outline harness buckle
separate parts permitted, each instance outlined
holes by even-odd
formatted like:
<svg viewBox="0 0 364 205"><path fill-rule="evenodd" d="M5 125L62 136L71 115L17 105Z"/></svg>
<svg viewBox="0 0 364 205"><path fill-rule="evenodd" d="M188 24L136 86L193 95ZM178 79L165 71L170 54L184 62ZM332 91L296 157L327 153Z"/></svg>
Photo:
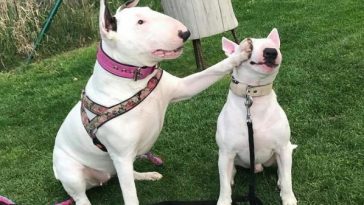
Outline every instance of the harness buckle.
<svg viewBox="0 0 364 205"><path fill-rule="evenodd" d="M94 135L95 136L98 130L98 128L94 128L92 131L92 135Z"/></svg>

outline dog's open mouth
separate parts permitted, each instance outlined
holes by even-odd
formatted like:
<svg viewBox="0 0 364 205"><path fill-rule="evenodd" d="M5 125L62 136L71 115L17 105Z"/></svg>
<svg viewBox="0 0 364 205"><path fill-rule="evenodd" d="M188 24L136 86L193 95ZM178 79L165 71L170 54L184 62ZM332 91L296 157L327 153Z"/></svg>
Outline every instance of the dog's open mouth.
<svg viewBox="0 0 364 205"><path fill-rule="evenodd" d="M261 65L266 66L272 69L273 69L279 66L279 64L276 64L272 62L257 62L259 63L252 61L249 63L252 65Z"/></svg>
<svg viewBox="0 0 364 205"><path fill-rule="evenodd" d="M174 50L167 50L159 49L151 53L153 54L153 55L158 57L161 58L175 58L179 57L182 53L183 49L183 46L180 47Z"/></svg>

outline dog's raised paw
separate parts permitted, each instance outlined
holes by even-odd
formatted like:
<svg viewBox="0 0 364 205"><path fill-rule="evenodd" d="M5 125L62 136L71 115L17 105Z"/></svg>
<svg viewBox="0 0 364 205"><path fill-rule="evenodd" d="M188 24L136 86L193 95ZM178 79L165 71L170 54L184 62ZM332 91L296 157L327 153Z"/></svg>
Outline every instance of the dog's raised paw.
<svg viewBox="0 0 364 205"><path fill-rule="evenodd" d="M251 57L253 48L253 43L251 39L247 38L246 38L238 45L226 39L224 40L223 38L223 49L227 55L230 59L231 64L232 62L232 67L238 67L248 60Z"/></svg>
<svg viewBox="0 0 364 205"><path fill-rule="evenodd" d="M253 44L252 39L248 38L247 38L243 40L240 45L241 47L242 52L246 55L247 59L249 59L251 57L253 49Z"/></svg>

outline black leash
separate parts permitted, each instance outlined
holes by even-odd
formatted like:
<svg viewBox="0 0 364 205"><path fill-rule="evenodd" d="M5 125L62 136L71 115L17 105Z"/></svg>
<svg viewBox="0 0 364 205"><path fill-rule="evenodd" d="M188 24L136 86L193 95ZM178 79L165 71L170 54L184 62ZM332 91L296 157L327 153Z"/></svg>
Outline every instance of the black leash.
<svg viewBox="0 0 364 205"><path fill-rule="evenodd" d="M250 160L250 181L248 194L246 196L240 197L233 199L232 205L237 205L241 203L242 202L247 202L251 205L263 205L262 201L256 196L256 187L255 164L255 159L254 142L254 138L253 125L251 117L250 108L253 104L253 100L251 96L250 95L246 95L246 99L245 104L247 110L247 114L246 119L248 131L249 146ZM216 205L218 201L214 200L216 201L169 201L161 202L153 205Z"/></svg>
<svg viewBox="0 0 364 205"><path fill-rule="evenodd" d="M253 104L253 100L251 96L247 95L246 96L246 100L245 105L247 109L247 118L246 118L248 130L249 145L250 161L250 179L249 190L248 194L246 198L250 205L263 205L262 201L256 196L256 185L255 164L255 157L254 138L253 125L251 117L250 108Z"/></svg>

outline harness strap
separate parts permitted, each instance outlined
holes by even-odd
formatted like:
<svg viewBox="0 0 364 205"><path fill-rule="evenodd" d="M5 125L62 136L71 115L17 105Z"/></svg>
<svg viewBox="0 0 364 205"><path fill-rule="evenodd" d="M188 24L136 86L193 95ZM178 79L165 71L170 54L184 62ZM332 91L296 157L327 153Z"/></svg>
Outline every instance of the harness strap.
<svg viewBox="0 0 364 205"><path fill-rule="evenodd" d="M93 141L94 144L103 151L107 152L106 147L97 139L96 135L97 131L102 125L111 120L117 117L122 115L131 110L141 103L144 99L148 97L151 92L156 88L159 83L164 70L158 69L156 74L148 81L147 86L128 99L120 103L110 107L106 107L99 104L93 101L86 95L85 91L82 92L81 99L81 116L82 122L87 132ZM90 120L87 115L86 109L96 115L93 119Z"/></svg>

